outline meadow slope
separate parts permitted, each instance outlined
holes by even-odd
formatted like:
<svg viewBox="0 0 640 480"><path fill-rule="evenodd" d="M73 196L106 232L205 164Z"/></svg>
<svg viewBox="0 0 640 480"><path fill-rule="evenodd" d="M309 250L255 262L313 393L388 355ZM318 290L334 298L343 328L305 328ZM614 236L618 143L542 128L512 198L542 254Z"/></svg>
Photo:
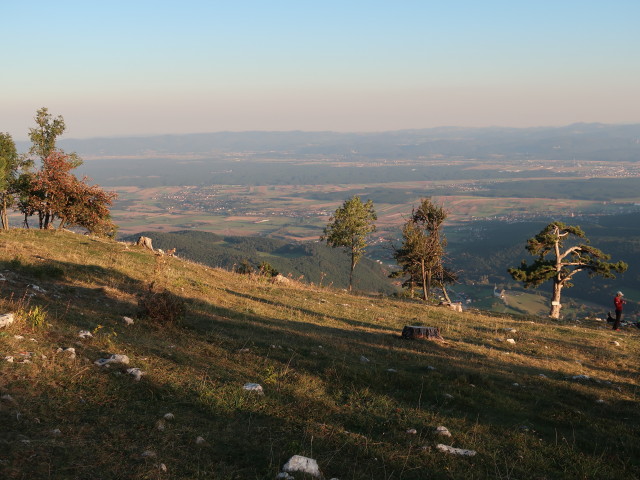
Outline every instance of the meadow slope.
<svg viewBox="0 0 640 480"><path fill-rule="evenodd" d="M343 291L293 283L283 285L200 265L177 258L161 257L137 247L65 232L14 230L0 233L0 313L15 313L16 322L0 331L0 479L274 479L287 459L296 454L316 458L326 479L481 479L640 478L640 413L638 407L638 329L613 332L596 319L563 324L538 317L487 316L477 312L458 313L414 302L348 294ZM150 298L155 306L167 299L186 306L186 316L179 323L139 316L139 298ZM439 326L445 342L399 339L404 325ZM114 354L127 354L131 364L98 367L93 361ZM474 457L452 456L435 448L439 443L477 451ZM264 395L242 389L248 381L262 384ZM145 372L139 382L125 371L133 366ZM437 436L434 428L445 425L452 437ZM91 338L79 338L81 329L93 333ZM125 325L124 315L135 319L134 325Z"/></svg>

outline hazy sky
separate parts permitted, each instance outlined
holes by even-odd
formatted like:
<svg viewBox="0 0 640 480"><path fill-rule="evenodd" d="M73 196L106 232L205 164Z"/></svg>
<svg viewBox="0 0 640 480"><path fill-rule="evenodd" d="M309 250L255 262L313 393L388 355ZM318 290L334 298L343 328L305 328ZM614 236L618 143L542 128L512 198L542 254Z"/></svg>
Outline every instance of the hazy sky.
<svg viewBox="0 0 640 480"><path fill-rule="evenodd" d="M505 0L339 1L326 0L124 1L39 1L1 0L0 131L8 131L17 140L26 138L37 108L47 106L54 115L63 114L68 128L64 138L101 136L248 130L297 130L373 131L440 126L517 126L563 125L575 122L640 123L640 1Z"/></svg>

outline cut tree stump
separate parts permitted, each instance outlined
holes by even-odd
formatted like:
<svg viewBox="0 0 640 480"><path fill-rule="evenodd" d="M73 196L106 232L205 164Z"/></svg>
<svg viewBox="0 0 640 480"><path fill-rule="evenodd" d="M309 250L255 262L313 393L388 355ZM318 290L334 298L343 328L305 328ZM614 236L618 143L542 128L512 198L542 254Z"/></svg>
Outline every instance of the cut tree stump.
<svg viewBox="0 0 640 480"><path fill-rule="evenodd" d="M404 326L401 336L407 339L425 339L423 338L434 340L444 340L440 333L438 327L408 326Z"/></svg>

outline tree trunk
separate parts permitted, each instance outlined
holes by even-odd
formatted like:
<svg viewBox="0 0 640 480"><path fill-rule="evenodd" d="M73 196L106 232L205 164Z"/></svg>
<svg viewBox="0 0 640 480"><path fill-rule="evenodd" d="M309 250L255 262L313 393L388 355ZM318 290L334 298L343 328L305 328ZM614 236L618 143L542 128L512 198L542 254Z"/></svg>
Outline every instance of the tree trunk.
<svg viewBox="0 0 640 480"><path fill-rule="evenodd" d="M423 300L426 302L428 299L428 292L427 277L427 273L424 259L421 259L421 268L422 280Z"/></svg>
<svg viewBox="0 0 640 480"><path fill-rule="evenodd" d="M449 297L443 282L442 287L443 295L445 298L446 302L450 304L452 303Z"/></svg>
<svg viewBox="0 0 640 480"><path fill-rule="evenodd" d="M352 292L352 288L353 274L356 262L355 259L355 252L352 251L351 260L350 272L349 279L349 285L348 290Z"/></svg>
<svg viewBox="0 0 640 480"><path fill-rule="evenodd" d="M9 228L8 223L7 208L6 199L6 195L3 195L3 200L1 216L2 225L2 229L4 230L8 230Z"/></svg>
<svg viewBox="0 0 640 480"><path fill-rule="evenodd" d="M560 311L562 306L560 302L561 296L561 292L563 285L562 283L554 279L553 288L553 292L551 305L551 309L549 315L551 318L558 319L560 318Z"/></svg>

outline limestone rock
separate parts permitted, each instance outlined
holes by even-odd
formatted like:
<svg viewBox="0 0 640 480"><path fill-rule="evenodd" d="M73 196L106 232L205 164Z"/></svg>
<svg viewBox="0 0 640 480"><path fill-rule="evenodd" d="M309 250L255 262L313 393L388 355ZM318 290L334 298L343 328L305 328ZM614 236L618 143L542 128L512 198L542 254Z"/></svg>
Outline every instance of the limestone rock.
<svg viewBox="0 0 640 480"><path fill-rule="evenodd" d="M443 444L439 444L435 447L440 451L451 454L463 456L474 456L478 453L476 451L452 447Z"/></svg>
<svg viewBox="0 0 640 480"><path fill-rule="evenodd" d="M316 460L306 457L297 455L293 455L283 467L283 471L286 473L294 473L298 472L307 474L318 478L322 478L322 475L320 471Z"/></svg>
<svg viewBox="0 0 640 480"><path fill-rule="evenodd" d="M12 324L15 320L14 315L13 313L9 313L1 315L0 316L0 328L5 327Z"/></svg>
<svg viewBox="0 0 640 480"><path fill-rule="evenodd" d="M148 249L152 251L154 250L152 244L152 239L148 237L140 236L136 244L136 245L141 246Z"/></svg>

